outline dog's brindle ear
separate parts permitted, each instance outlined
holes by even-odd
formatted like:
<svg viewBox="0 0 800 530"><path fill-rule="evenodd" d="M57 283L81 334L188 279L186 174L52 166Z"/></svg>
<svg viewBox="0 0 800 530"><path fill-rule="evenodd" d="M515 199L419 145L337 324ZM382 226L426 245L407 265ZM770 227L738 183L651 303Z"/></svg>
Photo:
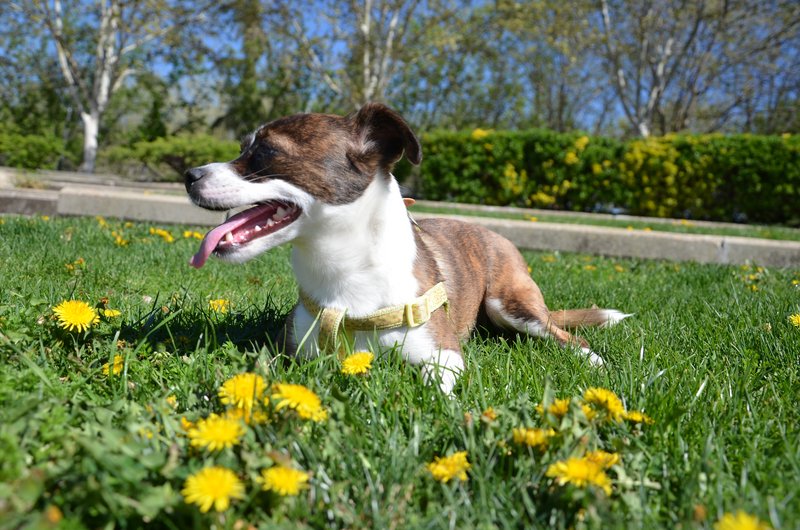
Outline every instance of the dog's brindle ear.
<svg viewBox="0 0 800 530"><path fill-rule="evenodd" d="M411 163L418 165L422 158L421 147L418 139L409 126L400 115L383 104L375 103L367 103L352 118L354 123L356 143L348 155L352 163L362 172L373 173L380 167L388 173L394 164L401 159L404 153L406 157Z"/></svg>

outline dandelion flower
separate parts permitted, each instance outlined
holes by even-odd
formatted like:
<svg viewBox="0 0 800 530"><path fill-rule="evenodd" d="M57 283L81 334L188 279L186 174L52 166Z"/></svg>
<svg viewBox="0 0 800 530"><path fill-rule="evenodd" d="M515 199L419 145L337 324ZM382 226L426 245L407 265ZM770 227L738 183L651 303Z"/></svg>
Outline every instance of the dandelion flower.
<svg viewBox="0 0 800 530"><path fill-rule="evenodd" d="M308 473L287 466L279 465L261 471L261 477L259 481L262 485L263 491L272 491L281 496L294 496L299 494L301 490L308 487L308 482L310 477Z"/></svg>
<svg viewBox="0 0 800 530"><path fill-rule="evenodd" d="M547 447L549 438L555 435L557 433L552 429L528 428L514 428L512 432L514 442L517 444L543 449Z"/></svg>
<svg viewBox="0 0 800 530"><path fill-rule="evenodd" d="M221 402L225 405L242 409L248 413L253 409L254 403L261 401L266 388L266 383L263 377L257 374L246 372L235 376L224 382L218 392Z"/></svg>
<svg viewBox="0 0 800 530"><path fill-rule="evenodd" d="M471 469L471 465L467 459L467 451L460 451L446 457L436 457L433 462L427 464L426 467L436 481L445 483L455 478L461 481L467 481L467 470Z"/></svg>
<svg viewBox="0 0 800 530"><path fill-rule="evenodd" d="M115 318L121 316L121 311L114 309L104 309L102 312L104 317L109 318Z"/></svg>
<svg viewBox="0 0 800 530"><path fill-rule="evenodd" d="M198 505L201 512L206 513L213 507L218 512L223 512L229 508L231 499L243 499L245 494L243 485L232 470L222 467L207 467L188 477L181 492L184 497L186 503Z"/></svg>
<svg viewBox="0 0 800 530"><path fill-rule="evenodd" d="M547 407L547 412L560 419L564 417L569 412L571 400L568 397L563 399L556 399ZM540 414L544 414L544 406L540 404L536 406L536 411Z"/></svg>
<svg viewBox="0 0 800 530"><path fill-rule="evenodd" d="M122 372L124 365L124 357L120 355L115 355L113 360L113 364L105 363L102 368L103 374L108 376L110 373L114 375L118 375Z"/></svg>
<svg viewBox="0 0 800 530"><path fill-rule="evenodd" d="M98 322L99 318L95 310L85 302L81 301L72 300L68 301L63 301L52 309L57 317L59 326L69 331L75 330L81 332L85 331Z"/></svg>
<svg viewBox="0 0 800 530"><path fill-rule="evenodd" d="M256 407L252 410L234 407L226 410L225 417L235 420L244 422L248 425L257 424L263 424L268 423L269 419L265 411L258 407Z"/></svg>
<svg viewBox="0 0 800 530"><path fill-rule="evenodd" d="M796 327L800 328L800 313L796 314L793 314L788 317L788 322L789 320L790 324Z"/></svg>
<svg viewBox="0 0 800 530"><path fill-rule="evenodd" d="M374 356L371 352L357 352L345 358L342 362L341 373L348 375L353 375L364 374L371 369Z"/></svg>
<svg viewBox="0 0 800 530"><path fill-rule="evenodd" d="M486 422L491 422L497 419L498 415L494 408L490 406L481 413L481 419Z"/></svg>
<svg viewBox="0 0 800 530"><path fill-rule="evenodd" d="M231 303L230 305L230 300L222 299L209 300L209 306L212 311L222 314L228 313Z"/></svg>
<svg viewBox="0 0 800 530"><path fill-rule="evenodd" d="M584 458L599 465L603 469L608 469L620 462L620 456L616 453L611 453L601 450L597 450L586 454Z"/></svg>
<svg viewBox="0 0 800 530"><path fill-rule="evenodd" d="M605 473L601 465L586 458L577 458L573 457L563 461L559 461L549 466L546 472L546 476L554 478L559 485L563 486L567 484L572 484L580 488L585 488L588 486L596 486L602 489L607 495L611 495L611 482L609 478Z"/></svg>
<svg viewBox="0 0 800 530"><path fill-rule="evenodd" d="M714 530L770 530L771 526L755 517L740 510L734 514L726 513L714 526Z"/></svg>
<svg viewBox="0 0 800 530"><path fill-rule="evenodd" d="M199 420L194 426L187 431L187 436L191 439L191 446L204 448L210 451L219 451L233 446L239 443L241 437L246 433L242 423L237 419L211 414L208 418Z"/></svg>
<svg viewBox="0 0 800 530"><path fill-rule="evenodd" d="M597 411L589 405L585 404L581 404L581 409L583 413L587 420L591 421L596 418L597 415Z"/></svg>
<svg viewBox="0 0 800 530"><path fill-rule="evenodd" d="M278 400L275 410L278 411L284 408L289 408L295 410L300 417L318 422L326 420L328 416L327 410L322 406L319 398L314 392L302 385L282 383L278 383L273 386L272 398Z"/></svg>
<svg viewBox="0 0 800 530"><path fill-rule="evenodd" d="M628 421L634 423L650 425L654 424L654 420L645 414L641 412L637 411L628 411L624 413L623 418Z"/></svg>
<svg viewBox="0 0 800 530"><path fill-rule="evenodd" d="M625 412L624 407L618 396L612 391L602 388L593 387L587 389L584 393L583 397L586 402L600 409L605 411L609 418L615 421L621 421Z"/></svg>

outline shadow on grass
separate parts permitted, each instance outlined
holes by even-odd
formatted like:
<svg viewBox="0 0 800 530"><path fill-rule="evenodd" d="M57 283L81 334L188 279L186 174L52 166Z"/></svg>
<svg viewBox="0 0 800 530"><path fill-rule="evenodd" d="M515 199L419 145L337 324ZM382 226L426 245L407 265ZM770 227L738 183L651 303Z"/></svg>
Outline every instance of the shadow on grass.
<svg viewBox="0 0 800 530"><path fill-rule="evenodd" d="M157 296L150 310L133 323L121 326L119 338L130 344L143 344L154 350L165 349L181 354L193 353L199 349L212 350L229 343L240 351L268 349L279 355L284 351L283 325L292 307L281 307L269 297L262 307L251 306L240 311L219 312L202 308L183 299L172 299L166 303L160 303Z"/></svg>

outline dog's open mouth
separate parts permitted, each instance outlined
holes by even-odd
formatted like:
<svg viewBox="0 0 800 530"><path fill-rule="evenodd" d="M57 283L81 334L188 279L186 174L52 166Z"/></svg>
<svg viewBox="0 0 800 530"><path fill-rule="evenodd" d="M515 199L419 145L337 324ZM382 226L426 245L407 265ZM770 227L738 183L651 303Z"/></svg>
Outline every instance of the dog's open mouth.
<svg viewBox="0 0 800 530"><path fill-rule="evenodd" d="M213 252L223 253L261 237L271 234L287 226L297 219L301 213L301 209L295 205L283 202L271 202L260 204L236 214L206 234L197 253L191 258L190 263L193 267L198 268L202 267Z"/></svg>

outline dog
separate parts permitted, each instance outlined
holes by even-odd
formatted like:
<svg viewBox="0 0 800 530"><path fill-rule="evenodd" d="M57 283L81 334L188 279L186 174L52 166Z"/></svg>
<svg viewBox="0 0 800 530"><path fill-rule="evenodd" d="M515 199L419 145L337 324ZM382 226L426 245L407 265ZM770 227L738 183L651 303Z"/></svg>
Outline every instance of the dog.
<svg viewBox="0 0 800 530"><path fill-rule="evenodd" d="M415 166L423 160L420 142L406 121L395 111L382 104L369 103L350 115L296 114L263 125L243 140L238 159L196 167L185 172L185 187L193 204L211 210L227 210L250 206L207 233L189 264L199 269L212 254L228 262L244 262L278 245L292 242L292 265L302 297L286 320L286 350L303 357L343 351L343 342L353 351L397 347L408 362L420 366L425 380L450 395L464 366L461 345L481 320L509 331L550 338L585 355L593 365L604 363L582 338L563 329L584 325L611 325L630 315L611 309L549 310L518 249L504 237L474 224L446 219L412 220L391 169L404 155Z"/></svg>

